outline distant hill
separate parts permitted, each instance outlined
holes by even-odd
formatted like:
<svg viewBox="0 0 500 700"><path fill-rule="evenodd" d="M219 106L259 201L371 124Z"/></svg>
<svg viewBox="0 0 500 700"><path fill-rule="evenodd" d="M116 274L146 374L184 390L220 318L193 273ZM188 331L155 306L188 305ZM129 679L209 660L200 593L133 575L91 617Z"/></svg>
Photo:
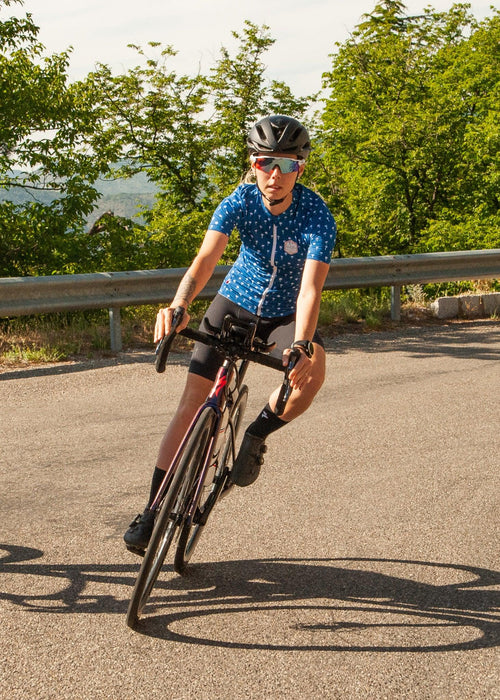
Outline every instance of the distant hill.
<svg viewBox="0 0 500 700"><path fill-rule="evenodd" d="M96 182L96 187L102 195L93 211L87 219L90 227L97 218L106 211L112 211L115 215L127 218L138 218L138 211L141 207L152 208L157 190L156 184L150 182L145 173L140 173L128 179L105 180L101 179ZM57 194L44 191L31 191L18 187L0 190L0 201L11 201L17 204L23 204L32 201L38 201L43 204L49 204L57 198ZM14 177L18 174L14 172Z"/></svg>
<svg viewBox="0 0 500 700"><path fill-rule="evenodd" d="M139 210L144 208L149 209L154 205L155 194L122 193L112 195L105 195L101 197L91 214L88 218L89 226L105 212L111 211L114 215L126 218L140 218Z"/></svg>

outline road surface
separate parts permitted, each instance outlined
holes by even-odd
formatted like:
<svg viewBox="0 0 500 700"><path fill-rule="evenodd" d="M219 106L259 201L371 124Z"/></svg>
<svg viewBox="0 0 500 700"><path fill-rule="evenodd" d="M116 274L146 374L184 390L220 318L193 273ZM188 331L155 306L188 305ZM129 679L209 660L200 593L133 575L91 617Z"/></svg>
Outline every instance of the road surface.
<svg viewBox="0 0 500 700"><path fill-rule="evenodd" d="M125 613L139 560L124 550L121 539L130 519L143 508L160 437L183 385L187 357L177 355L163 376L155 375L149 354L137 353L93 364L66 364L4 372L0 377L1 424L0 463L2 517L0 532L1 698L138 700L149 698L221 700L258 699L499 698L499 552L498 481L499 467L500 325L494 320L362 335L345 335L328 341L328 379L311 410L294 424L271 437L264 469L255 485L238 490L216 507L187 578L174 575L169 561L137 633L125 627ZM258 413L276 377L271 369L251 368L247 423Z"/></svg>

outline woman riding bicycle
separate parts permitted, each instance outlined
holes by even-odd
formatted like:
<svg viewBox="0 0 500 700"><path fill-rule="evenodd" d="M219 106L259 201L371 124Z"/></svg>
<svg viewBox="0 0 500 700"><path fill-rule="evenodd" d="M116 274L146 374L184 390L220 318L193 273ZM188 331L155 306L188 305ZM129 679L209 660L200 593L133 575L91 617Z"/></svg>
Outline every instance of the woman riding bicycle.
<svg viewBox="0 0 500 700"><path fill-rule="evenodd" d="M154 338L157 343L170 329L174 308L182 306L185 310L207 283L222 255L233 230L237 229L241 239L240 253L199 327L209 333L210 326L220 328L224 316L229 313L241 319L258 321L257 334L264 341L277 343L273 354L279 353L285 365L292 347L300 349L300 357L290 374L290 381L293 389L284 412L279 418L274 411L279 388L272 393L268 403L246 431L237 457L233 466L232 481L239 486L249 485L257 478L266 448L265 441L268 435L285 426L308 408L324 381L325 355L322 339L316 329L322 290L328 272L336 234L335 221L321 198L298 182L311 148L308 132L300 122L288 116L276 115L262 118L250 130L247 141L254 184L242 184L217 207L199 251L183 278L170 306L158 311ZM191 360L186 383L178 408L161 442L146 510L134 519L124 536L125 543L131 551L142 552L147 546L154 524L154 513L150 508L173 457L197 410L209 392L221 363L220 355L211 347L196 342ZM186 310L178 331L187 326L190 317Z"/></svg>

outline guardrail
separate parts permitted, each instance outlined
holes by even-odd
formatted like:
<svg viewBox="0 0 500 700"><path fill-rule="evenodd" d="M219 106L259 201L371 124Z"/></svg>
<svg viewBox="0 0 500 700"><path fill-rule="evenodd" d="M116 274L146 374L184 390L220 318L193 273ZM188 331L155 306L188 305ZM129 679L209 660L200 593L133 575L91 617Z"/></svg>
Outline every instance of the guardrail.
<svg viewBox="0 0 500 700"><path fill-rule="evenodd" d="M109 308L111 347L113 351L121 351L120 307L146 304L165 303L172 299L186 268L15 278L0 278L0 317L6 317L96 308ZM391 316L395 321L400 319L400 292L403 285L500 278L500 249L371 257L333 259L325 286L325 290L390 286L391 290ZM210 299L216 294L229 268L225 266L217 266L212 277L198 298Z"/></svg>

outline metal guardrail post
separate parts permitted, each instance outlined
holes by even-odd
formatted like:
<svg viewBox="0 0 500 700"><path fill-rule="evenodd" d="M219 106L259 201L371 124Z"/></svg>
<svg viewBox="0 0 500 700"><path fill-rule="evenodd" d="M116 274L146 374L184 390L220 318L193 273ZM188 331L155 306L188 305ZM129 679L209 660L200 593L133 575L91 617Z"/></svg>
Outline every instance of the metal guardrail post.
<svg viewBox="0 0 500 700"><path fill-rule="evenodd" d="M400 322L401 318L401 285L392 285L391 288L391 320Z"/></svg>
<svg viewBox="0 0 500 700"><path fill-rule="evenodd" d="M109 307L110 333L110 346L112 352L120 352L122 349L121 322L121 316L119 307Z"/></svg>

